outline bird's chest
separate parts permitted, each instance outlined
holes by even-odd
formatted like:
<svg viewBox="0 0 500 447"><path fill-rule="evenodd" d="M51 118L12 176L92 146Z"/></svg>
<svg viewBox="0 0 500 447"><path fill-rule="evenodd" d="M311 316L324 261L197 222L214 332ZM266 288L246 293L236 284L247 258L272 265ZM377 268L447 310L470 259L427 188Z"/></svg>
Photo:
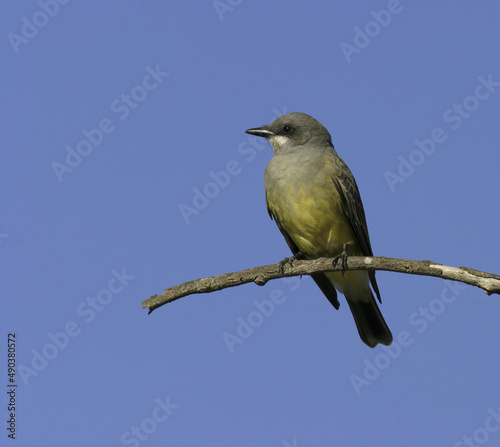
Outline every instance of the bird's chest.
<svg viewBox="0 0 500 447"><path fill-rule="evenodd" d="M311 253L313 249L317 249L318 241L323 241L320 245L332 247L338 245L344 237L338 233L338 229L342 228L345 219L340 207L340 199L332 181L332 171L328 166L327 159L311 161L307 159L290 157L280 160L279 156L275 156L268 165L265 175L265 181L266 195L268 207L283 228L301 250L307 253Z"/></svg>
<svg viewBox="0 0 500 447"><path fill-rule="evenodd" d="M305 157L287 155L289 156L283 157L275 156L267 166L265 174L265 186L268 203L277 210L282 218L289 214L298 219L307 214L331 210L335 207L335 201L334 188L331 169L328 170L327 157L316 157L312 159Z"/></svg>

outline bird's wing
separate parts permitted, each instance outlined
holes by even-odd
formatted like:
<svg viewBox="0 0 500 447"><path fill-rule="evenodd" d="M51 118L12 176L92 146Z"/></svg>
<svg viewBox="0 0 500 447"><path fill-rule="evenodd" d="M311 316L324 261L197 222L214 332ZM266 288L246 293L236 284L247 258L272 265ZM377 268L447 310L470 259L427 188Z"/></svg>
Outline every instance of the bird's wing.
<svg viewBox="0 0 500 447"><path fill-rule="evenodd" d="M341 199L341 205L344 213L347 218L358 243L362 251L365 256L373 256L372 250L369 237L365 214L360 194L354 177L345 163L337 156L335 156L335 164L338 168L332 178L333 183ZM375 278L375 271L369 271L370 281L379 301L381 302L380 293Z"/></svg>
<svg viewBox="0 0 500 447"><path fill-rule="evenodd" d="M329 279L322 273L312 274L311 276L321 290L333 306L338 310L340 306L337 296L337 293L335 288ZM273 212L269 206L267 199L267 193L266 195L266 203L268 212L270 216L276 223L280 231L284 237L287 244L291 250L294 255L300 254L300 250L281 224L279 220Z"/></svg>

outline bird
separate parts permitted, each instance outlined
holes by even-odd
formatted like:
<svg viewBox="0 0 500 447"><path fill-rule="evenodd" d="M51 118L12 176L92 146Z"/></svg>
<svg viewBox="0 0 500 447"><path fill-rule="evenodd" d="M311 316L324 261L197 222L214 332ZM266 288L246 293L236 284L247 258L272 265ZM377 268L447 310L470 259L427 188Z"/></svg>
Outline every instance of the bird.
<svg viewBox="0 0 500 447"><path fill-rule="evenodd" d="M341 261L342 271L316 273L311 276L334 308L339 310L337 291L344 295L351 311L361 340L372 349L379 343L389 346L392 341L392 334L383 317L372 292L372 288L381 304L381 298L374 271L356 270L349 271L346 263L348 256L373 256L362 200L353 174L335 150L329 131L313 117L304 113L292 112L279 117L267 126L247 129L246 133L268 139L274 153L265 170L264 180L268 213L277 225L293 255L282 262L323 257L333 257L335 263Z"/></svg>

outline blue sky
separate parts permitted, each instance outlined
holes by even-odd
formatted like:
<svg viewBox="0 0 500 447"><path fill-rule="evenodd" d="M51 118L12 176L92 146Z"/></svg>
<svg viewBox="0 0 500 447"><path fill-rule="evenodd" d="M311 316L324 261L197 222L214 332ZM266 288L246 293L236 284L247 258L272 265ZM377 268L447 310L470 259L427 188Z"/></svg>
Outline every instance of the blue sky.
<svg viewBox="0 0 500 447"><path fill-rule="evenodd" d="M336 312L310 278L273 281L262 287L251 284L206 295L189 296L147 315L140 302L183 281L279 262L290 252L265 207L263 172L273 153L265 142L243 131L265 124L282 114L295 111L311 114L329 129L337 151L354 172L364 203L375 255L419 259L499 273L498 251L500 136L500 35L498 2L441 1L273 2L238 0L175 3L146 0L119 2L45 0L1 3L0 10L2 69L0 73L2 149L0 252L2 258L1 439L2 446L9 434L8 333L15 333L17 369L15 403L16 445L245 446L422 446L499 445L500 409L498 345L500 338L500 300L478 289L433 278L379 272L377 276L383 300L382 311L396 339L391 349L366 347L360 340L344 299Z"/></svg>

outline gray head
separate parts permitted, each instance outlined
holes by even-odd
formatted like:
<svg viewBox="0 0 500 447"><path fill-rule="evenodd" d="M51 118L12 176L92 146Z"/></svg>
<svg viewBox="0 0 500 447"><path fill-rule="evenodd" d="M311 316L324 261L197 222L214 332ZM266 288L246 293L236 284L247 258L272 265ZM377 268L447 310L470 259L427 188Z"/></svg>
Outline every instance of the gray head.
<svg viewBox="0 0 500 447"><path fill-rule="evenodd" d="M327 129L323 126L315 119L307 114L294 112L282 116L278 118L270 124L264 127L248 129L246 133L267 138L271 145L275 154L283 150L288 150L305 145L313 145L316 147L332 147L331 137Z"/></svg>

